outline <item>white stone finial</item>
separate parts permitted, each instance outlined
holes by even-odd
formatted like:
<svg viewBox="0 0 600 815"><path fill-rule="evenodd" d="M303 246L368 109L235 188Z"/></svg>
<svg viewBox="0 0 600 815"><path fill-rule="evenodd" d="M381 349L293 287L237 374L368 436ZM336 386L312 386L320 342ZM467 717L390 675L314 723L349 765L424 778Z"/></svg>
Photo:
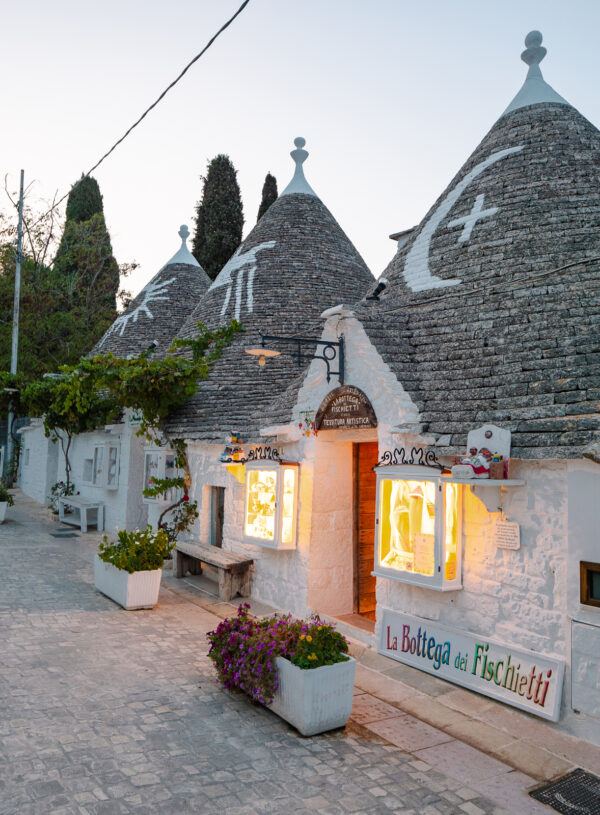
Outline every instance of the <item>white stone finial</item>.
<svg viewBox="0 0 600 815"><path fill-rule="evenodd" d="M543 38L541 32L533 29L525 38L526 49L521 53L521 58L529 67L526 79L520 90L502 115L526 106L544 103L569 104L565 99L555 92L553 88L544 81L540 67L540 63L546 55L547 49L541 45Z"/></svg>
<svg viewBox="0 0 600 815"><path fill-rule="evenodd" d="M291 151L290 155L296 163L294 175L291 181L280 196L297 193L310 195L317 197L305 178L302 166L309 154L304 148L306 141L303 137L297 137L294 141L296 149Z"/></svg>
<svg viewBox="0 0 600 815"><path fill-rule="evenodd" d="M200 265L187 247L187 240L190 235L190 233L187 225L184 224L180 226L178 233L182 242L179 251L164 265L167 266L173 264L182 264L200 267Z"/></svg>
<svg viewBox="0 0 600 815"><path fill-rule="evenodd" d="M521 58L527 65L538 64L543 60L547 53L547 49L541 45L543 37L540 31L535 30L532 31L526 36L525 41L526 50L522 52Z"/></svg>

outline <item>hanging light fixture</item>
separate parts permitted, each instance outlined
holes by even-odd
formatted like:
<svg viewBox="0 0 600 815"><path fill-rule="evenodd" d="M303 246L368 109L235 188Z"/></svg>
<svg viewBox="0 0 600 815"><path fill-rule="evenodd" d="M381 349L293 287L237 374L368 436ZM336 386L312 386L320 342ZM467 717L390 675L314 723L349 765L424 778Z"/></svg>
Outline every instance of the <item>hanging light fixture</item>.
<svg viewBox="0 0 600 815"><path fill-rule="evenodd" d="M309 361L313 359L319 359L325 363L327 370L327 383L333 375L337 376L341 385L344 385L344 338L340 337L338 341L331 341L315 338L278 336L274 335L261 335L261 346L244 349L246 353L258 357L259 365L264 367L267 357L277 356L283 353L295 357L300 367L303 361ZM265 343L271 341L285 345L283 347L293 345L293 350L285 351L279 351L265 347ZM338 371L331 370L331 363L337 359L338 363ZM303 353L303 348L307 346L311 347L312 353ZM320 355L317 350L322 351Z"/></svg>
<svg viewBox="0 0 600 815"><path fill-rule="evenodd" d="M268 357L274 357L280 355L281 352L276 350L259 347L260 348L253 348L245 349L246 353L254 356L258 356L258 362L261 367L265 365L266 359Z"/></svg>

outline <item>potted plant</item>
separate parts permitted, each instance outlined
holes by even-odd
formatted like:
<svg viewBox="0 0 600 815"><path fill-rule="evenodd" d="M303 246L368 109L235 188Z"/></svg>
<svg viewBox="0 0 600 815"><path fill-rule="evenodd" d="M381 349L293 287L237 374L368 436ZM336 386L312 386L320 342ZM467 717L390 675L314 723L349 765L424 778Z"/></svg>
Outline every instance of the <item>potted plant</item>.
<svg viewBox="0 0 600 815"><path fill-rule="evenodd" d="M8 506L14 506L14 497L9 491L3 480L0 479L0 523L4 523L6 512Z"/></svg>
<svg viewBox="0 0 600 815"><path fill-rule="evenodd" d="M266 706L294 726L303 735L308 736L344 726L351 714L356 662L347 654L348 644L345 638L330 625L322 622L316 614L305 621L278 615L262 619L250 616L248 603L239 606L237 616L222 621L215 631L209 632L208 639L211 644L209 655L215 664L219 681L229 690L243 692L253 700Z"/></svg>
<svg viewBox="0 0 600 815"><path fill-rule="evenodd" d="M118 542L110 542L105 534L94 562L94 576L95 588L128 610L153 608L157 604L164 560L175 544L170 541L167 533L163 528L155 532L149 524L146 529L129 532L125 530L118 531Z"/></svg>

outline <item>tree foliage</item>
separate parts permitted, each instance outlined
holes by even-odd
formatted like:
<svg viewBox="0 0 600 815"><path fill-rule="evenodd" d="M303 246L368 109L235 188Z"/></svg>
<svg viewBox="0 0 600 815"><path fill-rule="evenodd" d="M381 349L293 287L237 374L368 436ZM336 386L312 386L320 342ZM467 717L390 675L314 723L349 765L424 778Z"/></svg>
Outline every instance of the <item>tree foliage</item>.
<svg viewBox="0 0 600 815"><path fill-rule="evenodd" d="M116 300L120 279L119 267L113 255L111 241L104 219L102 197L96 180L90 177L84 177L74 186L69 196L66 209L67 217L64 230L53 265L52 276L55 287L64 293L66 310L74 318L65 325L62 340L69 347L72 358L76 359L81 355L88 352L114 321L116 314Z"/></svg>
<svg viewBox="0 0 600 815"><path fill-rule="evenodd" d="M153 359L146 354L130 359L119 358L109 353L88 358L81 358L76 366L62 366L57 374L43 377L20 388L18 403L20 410L24 415L43 418L46 435L58 438L64 451L68 486L70 479L69 451L73 437L113 422L124 409L130 408L141 413L142 417L139 433L149 435L152 429L160 427L171 411L184 404L196 392L198 381L206 378L213 362L217 359L225 345L242 326L234 320L230 325L210 332L198 323L199 337L180 342L192 351L188 357L169 355L162 359ZM0 375L0 386L3 375L7 387L17 384L20 380L5 372ZM178 466L186 467L189 478L184 446L180 451L181 458Z"/></svg>
<svg viewBox="0 0 600 815"><path fill-rule="evenodd" d="M114 291L118 288L120 275L127 274L134 265L118 267L112 255L112 249L101 210L102 201L96 182L92 179L86 179L73 189L67 206L75 216L64 225L64 230L51 202L42 202L34 209L26 199L24 208L18 369L28 381L38 378L48 371L55 371L62 365L72 365L92 348L116 316ZM11 214L0 213L0 370L8 370L10 366L16 251L14 242L16 235L16 209ZM14 209L18 202L6 186L6 192ZM56 250L61 229L63 233L58 252ZM56 251L56 259L53 267L49 260ZM91 213L85 221L77 219Z"/></svg>
<svg viewBox="0 0 600 815"><path fill-rule="evenodd" d="M278 197L277 180L270 172L266 175L262 191L262 198L257 217L258 222L261 218Z"/></svg>
<svg viewBox="0 0 600 815"><path fill-rule="evenodd" d="M203 185L202 199L197 205L195 221L196 225L193 240L192 250L195 257L211 279L214 280L222 268L237 249L241 242L244 219L240 190L237 181L237 173L228 155L220 154L209 162L206 176L202 177Z"/></svg>
<svg viewBox="0 0 600 815"><path fill-rule="evenodd" d="M103 214L103 199L97 181L92 176L82 176L81 179L74 185L69 195L66 210L66 218L68 222L80 223L89 220L96 214Z"/></svg>

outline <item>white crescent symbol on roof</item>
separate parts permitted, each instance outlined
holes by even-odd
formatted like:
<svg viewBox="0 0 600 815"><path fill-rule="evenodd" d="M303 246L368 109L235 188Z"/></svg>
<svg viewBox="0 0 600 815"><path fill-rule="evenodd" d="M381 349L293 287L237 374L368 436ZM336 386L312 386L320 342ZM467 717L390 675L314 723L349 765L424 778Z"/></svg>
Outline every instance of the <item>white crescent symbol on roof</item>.
<svg viewBox="0 0 600 815"><path fill-rule="evenodd" d="M413 292L418 292L431 289L457 285L461 283L461 279L444 279L431 274L429 266L429 254L431 240L437 229L469 184L479 175L496 162L508 156L523 150L525 146L519 146L502 150L494 153L473 168L445 197L421 230L406 257L403 272L404 278L407 284Z"/></svg>

